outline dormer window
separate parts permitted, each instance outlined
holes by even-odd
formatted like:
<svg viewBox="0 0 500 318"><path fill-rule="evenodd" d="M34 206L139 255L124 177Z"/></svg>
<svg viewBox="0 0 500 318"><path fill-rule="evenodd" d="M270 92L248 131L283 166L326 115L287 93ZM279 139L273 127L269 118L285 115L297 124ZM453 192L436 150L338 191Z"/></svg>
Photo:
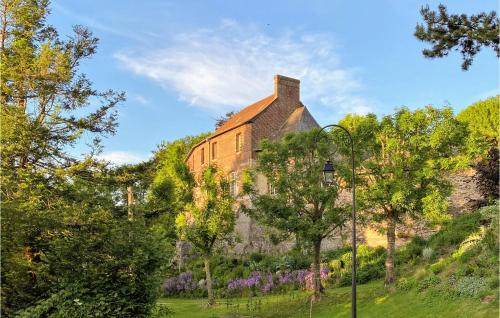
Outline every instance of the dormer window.
<svg viewBox="0 0 500 318"><path fill-rule="evenodd" d="M241 152L243 147L243 142L242 135L241 133L237 133L236 135L235 148L236 152Z"/></svg>

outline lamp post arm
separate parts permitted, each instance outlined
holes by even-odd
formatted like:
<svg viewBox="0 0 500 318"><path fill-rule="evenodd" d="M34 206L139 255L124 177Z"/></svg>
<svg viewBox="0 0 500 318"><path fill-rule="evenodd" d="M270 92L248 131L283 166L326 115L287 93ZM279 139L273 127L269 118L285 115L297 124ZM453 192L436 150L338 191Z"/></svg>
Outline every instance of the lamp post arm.
<svg viewBox="0 0 500 318"><path fill-rule="evenodd" d="M354 144L352 136L348 130L344 127L336 124L331 124L323 127L318 131L315 137L316 142L321 132L330 127L338 128L344 131L347 135L349 139L351 147L351 153L352 175L352 253L353 257L352 264L352 280L351 317L356 318L357 316L357 308L356 285L356 249L357 251L356 242L356 211L355 188L355 163L354 148Z"/></svg>

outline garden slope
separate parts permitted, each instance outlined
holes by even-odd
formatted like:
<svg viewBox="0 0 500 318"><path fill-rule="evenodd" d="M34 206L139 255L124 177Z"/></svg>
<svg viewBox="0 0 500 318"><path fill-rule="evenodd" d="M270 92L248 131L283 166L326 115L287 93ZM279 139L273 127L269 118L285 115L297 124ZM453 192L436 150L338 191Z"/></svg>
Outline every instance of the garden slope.
<svg viewBox="0 0 500 318"><path fill-rule="evenodd" d="M358 286L358 313L360 317L381 317L385 318L400 317L499 317L498 298L498 205L480 209L473 213L465 214L444 225L441 230L428 240L416 238L398 252L399 279L392 291L385 288L381 280ZM309 317L310 311L309 292L294 291L286 294L233 299L229 301L221 299L215 308L209 309L204 306L206 300L198 299L170 299L164 298L160 301L175 312L170 317ZM339 288L327 288L326 293L321 301L313 305L311 317L350 317L350 287Z"/></svg>

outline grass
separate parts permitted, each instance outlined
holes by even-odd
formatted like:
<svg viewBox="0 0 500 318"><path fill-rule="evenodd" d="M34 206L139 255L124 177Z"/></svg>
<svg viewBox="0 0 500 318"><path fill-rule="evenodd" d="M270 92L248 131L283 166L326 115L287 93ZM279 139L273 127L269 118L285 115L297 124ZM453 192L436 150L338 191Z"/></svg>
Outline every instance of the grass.
<svg viewBox="0 0 500 318"><path fill-rule="evenodd" d="M381 317L385 318L410 317L433 317L454 318L465 317L469 318L480 317L499 317L498 301L488 304L483 304L479 299L465 298L447 298L429 292L419 293L415 290L392 292L387 292L381 281L358 286L358 317ZM295 292L284 295L271 295L263 297L254 297L251 305L248 298L235 299L229 307L223 299L213 308L206 308L204 299L161 299L160 303L165 304L175 312L171 317L213 318L218 317L224 318L261 317L285 317L289 318L300 317L309 317L310 311L309 294L305 292ZM341 288L327 289L326 294L319 303L313 304L312 317L318 318L329 317L350 317L350 303L351 295L349 286Z"/></svg>
<svg viewBox="0 0 500 318"><path fill-rule="evenodd" d="M456 218L444 225L442 229L428 240L416 239L398 251L398 275L401 279L398 283L398 289L388 290L384 287L382 281L375 281L358 286L358 316L389 318L407 317L420 318L427 317L460 318L499 317L498 228L498 204ZM327 288L326 293L320 302L313 304L312 309L309 301L311 294L307 292L295 291L286 294L232 299L229 304L222 298L214 308L206 308L204 299L164 298L159 301L175 312L169 317L216 318L273 318L284 317L288 318L309 317L321 318L331 317L335 318L350 317L351 287ZM462 246L461 242L470 241L471 236L476 239L476 243ZM430 251L427 257L422 257L425 247ZM481 223L488 224L481 229Z"/></svg>

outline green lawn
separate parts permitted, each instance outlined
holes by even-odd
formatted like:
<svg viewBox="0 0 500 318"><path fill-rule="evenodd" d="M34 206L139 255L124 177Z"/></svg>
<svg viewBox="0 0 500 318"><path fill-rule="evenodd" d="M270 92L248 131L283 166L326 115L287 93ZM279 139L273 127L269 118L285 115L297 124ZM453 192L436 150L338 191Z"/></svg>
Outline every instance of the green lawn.
<svg viewBox="0 0 500 318"><path fill-rule="evenodd" d="M490 317L495 318L499 317L498 301L488 304L482 304L479 299L455 298L448 299L428 293L419 294L415 291L386 293L381 281L358 286L358 317L380 317L384 318L403 317L444 317L457 318ZM253 298L250 305L248 298L240 298L235 300L228 306L225 300L219 300L218 305L210 309L204 307L205 301L201 299L170 299L164 298L159 301L165 304L174 311L174 315L168 317L191 317L195 318L230 317L309 317L310 304L307 299L309 294L304 292L296 292L285 295L275 295ZM313 305L312 312L312 317L350 317L350 287L329 289L321 302Z"/></svg>

